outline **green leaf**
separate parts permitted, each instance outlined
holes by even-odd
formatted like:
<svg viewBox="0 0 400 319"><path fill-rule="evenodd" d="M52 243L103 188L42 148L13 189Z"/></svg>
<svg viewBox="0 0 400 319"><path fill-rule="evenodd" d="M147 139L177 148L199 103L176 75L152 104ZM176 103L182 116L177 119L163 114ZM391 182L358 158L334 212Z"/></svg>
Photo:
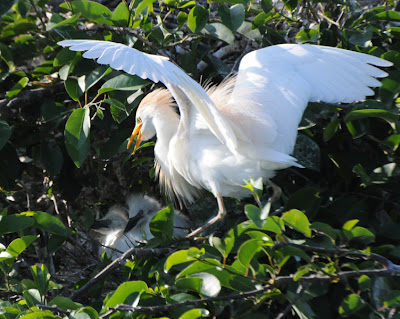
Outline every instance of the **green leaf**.
<svg viewBox="0 0 400 319"><path fill-rule="evenodd" d="M36 222L36 226L41 229L53 234L61 236L66 237L70 236L72 233L72 231L66 227L64 225L58 218L54 216L44 212L37 211L33 212L34 211L29 211L27 212L21 213L27 216L31 216Z"/></svg>
<svg viewBox="0 0 400 319"><path fill-rule="evenodd" d="M36 289L40 292L39 293L42 297L46 296L46 295L49 290L50 275L46 266L42 264L41 266L36 265L32 266L31 267L31 272L35 285Z"/></svg>
<svg viewBox="0 0 400 319"><path fill-rule="evenodd" d="M148 290L147 284L143 281L131 281L129 282L125 282L120 285L112 295L106 302L103 308L105 312L109 307L114 307L119 304L123 304L125 303L129 304L134 307L138 304L140 299L140 295L144 292ZM128 301L129 298L129 303Z"/></svg>
<svg viewBox="0 0 400 319"><path fill-rule="evenodd" d="M122 2L118 4L118 5L115 9L112 14L111 19L117 26L126 26L127 28L128 24L130 15L130 12L127 6L124 2Z"/></svg>
<svg viewBox="0 0 400 319"><path fill-rule="evenodd" d="M324 223L316 222L315 222L310 225L310 228L317 231L325 234L334 240L336 240L337 239L340 232L340 231L335 229L329 225Z"/></svg>
<svg viewBox="0 0 400 319"><path fill-rule="evenodd" d="M177 21L180 26L181 26L185 23L186 23L188 18L188 14L184 12L183 13L182 11L178 13L177 17Z"/></svg>
<svg viewBox="0 0 400 319"><path fill-rule="evenodd" d="M366 118L374 117L381 118L385 120L389 123L395 123L398 119L398 115L392 112L386 110L378 109L365 109L359 110L353 110L348 113L345 117L344 119L346 122L363 119Z"/></svg>
<svg viewBox="0 0 400 319"><path fill-rule="evenodd" d="M24 89L29 82L29 78L27 77L23 77L7 92L6 97L11 98L15 96Z"/></svg>
<svg viewBox="0 0 400 319"><path fill-rule="evenodd" d="M13 5L16 1L17 0L2 0L0 3L0 16L1 16L7 12Z"/></svg>
<svg viewBox="0 0 400 319"><path fill-rule="evenodd" d="M188 291L194 291L208 297L214 297L218 295L221 289L221 285L217 277L211 274L204 272L196 273L189 277L178 279L176 283L177 288L181 290Z"/></svg>
<svg viewBox="0 0 400 319"><path fill-rule="evenodd" d="M310 267L309 265L305 265L305 266L300 267L296 272L293 277L293 280L296 281L297 281L302 277L310 272Z"/></svg>
<svg viewBox="0 0 400 319"><path fill-rule="evenodd" d="M193 319L203 317L207 317L209 316L209 312L207 309L201 308L196 308L187 311L180 316L179 319Z"/></svg>
<svg viewBox="0 0 400 319"><path fill-rule="evenodd" d="M26 216L20 215L6 215L8 216L3 216L1 220L0 221L0 235L3 235L9 233L13 233L24 229L30 227L35 224L35 221L31 218Z"/></svg>
<svg viewBox="0 0 400 319"><path fill-rule="evenodd" d="M273 8L272 0L262 0L261 2L261 6L263 10L265 13L269 13Z"/></svg>
<svg viewBox="0 0 400 319"><path fill-rule="evenodd" d="M83 108L75 109L69 118L66 124L64 132L64 137L67 150L70 156L74 163L77 167L81 167L81 166L89 152L89 148L90 146L89 142L90 124L90 108Z"/></svg>
<svg viewBox="0 0 400 319"><path fill-rule="evenodd" d="M217 39L225 42L231 45L233 45L235 40L234 35L231 30L221 23L217 22L213 22L215 23L206 24L199 33L206 35L211 36Z"/></svg>
<svg viewBox="0 0 400 319"><path fill-rule="evenodd" d="M398 96L400 92L400 72L399 70L389 71L389 76L381 81L382 85L379 89L379 95L382 101L385 105L390 106L393 104L393 100L398 97ZM395 65L399 65L400 68L400 61L395 61Z"/></svg>
<svg viewBox="0 0 400 319"><path fill-rule="evenodd" d="M67 64L68 63L72 62L72 60L76 57L77 53L77 52L69 50L68 48L62 48L58 53L54 59L53 61L53 65L54 67L58 66L62 66Z"/></svg>
<svg viewBox="0 0 400 319"><path fill-rule="evenodd" d="M339 127L340 121L340 119L336 119L332 121L325 127L323 134L323 138L324 142L328 142L336 133Z"/></svg>
<svg viewBox="0 0 400 319"><path fill-rule="evenodd" d="M193 7L189 13L188 18L188 25L190 29L193 33L199 33L206 25L208 21L209 14L208 10L201 6L195 6L197 7Z"/></svg>
<svg viewBox="0 0 400 319"><path fill-rule="evenodd" d="M86 92L92 87L96 84L105 76L111 72L112 72L112 69L107 66L100 66L95 69L86 77L85 82L85 92Z"/></svg>
<svg viewBox="0 0 400 319"><path fill-rule="evenodd" d="M358 219L352 219L354 220L350 220L345 223L342 228L344 230L351 231L359 221Z"/></svg>
<svg viewBox="0 0 400 319"><path fill-rule="evenodd" d="M283 253L283 255L288 256L296 256L303 259L304 260L309 263L311 262L311 258L302 250L299 248L292 246L285 246L281 248L280 247L279 252Z"/></svg>
<svg viewBox="0 0 400 319"><path fill-rule="evenodd" d="M167 272L174 266L179 264L197 260L195 259L197 258L189 257L188 254L188 250L180 250L170 255L167 259L164 266L164 271Z"/></svg>
<svg viewBox="0 0 400 319"><path fill-rule="evenodd" d="M392 10L384 10L386 11L377 14L373 16L370 20L378 20L385 21L400 22L400 13L396 11Z"/></svg>
<svg viewBox="0 0 400 319"><path fill-rule="evenodd" d="M56 306L61 309L68 310L77 310L81 307L78 304L67 298L62 296L57 296L51 300L48 304L50 306Z"/></svg>
<svg viewBox="0 0 400 319"><path fill-rule="evenodd" d="M9 48L4 44L0 42L0 56L2 60L6 63L8 67L11 72L15 71L15 66L13 58L13 55ZM1 9L1 4L0 6L0 11Z"/></svg>
<svg viewBox="0 0 400 319"><path fill-rule="evenodd" d="M42 304L41 296L38 290L36 289L28 289L23 292L24 297L29 307L33 307L39 304ZM23 316L19 318L31 318L29 319L43 318L43 316L39 316L35 313L31 313L27 316Z"/></svg>
<svg viewBox="0 0 400 319"><path fill-rule="evenodd" d="M388 293L385 297L384 301L384 305L387 307L399 307L400 305L400 290L392 290L388 292Z"/></svg>
<svg viewBox="0 0 400 319"><path fill-rule="evenodd" d="M364 275L363 275L358 278L358 283L361 291L366 291L371 289L372 285L371 279L368 276Z"/></svg>
<svg viewBox="0 0 400 319"><path fill-rule="evenodd" d="M372 26L367 26L365 29L352 32L349 38L349 42L355 45L357 45L363 47L367 47L371 46L371 41L373 34Z"/></svg>
<svg viewBox="0 0 400 319"><path fill-rule="evenodd" d="M253 258L261 249L263 243L264 242L257 239L251 239L243 243L239 248L238 253L237 255L240 262L246 269L248 272L248 268Z"/></svg>
<svg viewBox="0 0 400 319"><path fill-rule="evenodd" d="M354 227L351 231L351 235L352 233L353 238L358 237L365 237L371 240L371 241L375 241L375 235L369 230L363 227L356 226L358 227Z"/></svg>
<svg viewBox="0 0 400 319"><path fill-rule="evenodd" d="M75 14L79 13L88 19L93 21L99 24L113 24L110 20L112 13L108 8L101 4L93 1L87 1L84 0L80 1L73 1L69 2L60 4L60 8L69 9L69 4L72 8L72 10Z"/></svg>
<svg viewBox="0 0 400 319"><path fill-rule="evenodd" d="M259 227L262 227L265 223L269 213L269 209L264 209L266 208L265 206L262 210L256 206L251 204L247 204L246 206L245 204L245 212L248 218L255 224Z"/></svg>
<svg viewBox="0 0 400 319"><path fill-rule="evenodd" d="M37 236L23 236L23 237L13 240L8 246L6 250L13 258L15 258L25 250L31 243L37 239Z"/></svg>
<svg viewBox="0 0 400 319"><path fill-rule="evenodd" d="M243 185L243 187L249 189L252 193L258 197L261 197L263 192L263 181L262 177L261 177L256 180L252 179L248 180L246 185Z"/></svg>
<svg viewBox="0 0 400 319"><path fill-rule="evenodd" d="M153 3L158 0L142 0L138 6L137 7L135 11L135 17L139 16L146 8L147 10L148 11L144 14L146 15L149 13L153 12Z"/></svg>
<svg viewBox="0 0 400 319"><path fill-rule="evenodd" d="M319 31L316 29L302 29L304 30L300 30L296 35L296 40L300 43L317 43L317 42L319 38Z"/></svg>
<svg viewBox="0 0 400 319"><path fill-rule="evenodd" d="M302 212L298 210L294 209L291 210L283 214L282 219L286 225L300 232L306 236L307 237L311 237L311 234L310 223L306 215Z"/></svg>
<svg viewBox="0 0 400 319"><path fill-rule="evenodd" d="M152 219L150 223L150 230L154 237L162 239L163 241L167 241L172 239L174 230L174 213L173 208L170 204L169 206L163 209L156 214Z"/></svg>
<svg viewBox="0 0 400 319"><path fill-rule="evenodd" d="M350 316L351 315L357 312L365 306L365 305L360 296L356 294L350 294L342 301L340 306L339 309L339 314L344 317Z"/></svg>
<svg viewBox="0 0 400 319"><path fill-rule="evenodd" d="M78 80L74 78L68 78L64 81L64 85L67 92L70 97L75 101L79 101L79 98L82 94L83 93L79 88Z"/></svg>
<svg viewBox="0 0 400 319"><path fill-rule="evenodd" d="M227 27L233 32L237 32L236 31L242 24L244 20L245 16L244 6L242 4L238 4L233 6L229 8L224 4L223 4L218 7L218 12L221 18L223 24Z"/></svg>
<svg viewBox="0 0 400 319"><path fill-rule="evenodd" d="M205 272L210 272L214 274L213 270L216 270L216 268L220 268L222 266L220 262L214 259L210 258L205 258L204 260L200 261L196 261L190 264L176 276L176 279L183 278L192 275L196 273Z"/></svg>
<svg viewBox="0 0 400 319"><path fill-rule="evenodd" d="M0 120L0 150L2 149L9 139L9 138L11 135L11 129L7 122L3 120Z"/></svg>
<svg viewBox="0 0 400 319"><path fill-rule="evenodd" d="M276 234L281 234L285 229L283 221L278 217L276 216L269 216L266 220L265 224L262 227L263 230L274 232Z"/></svg>
<svg viewBox="0 0 400 319"><path fill-rule="evenodd" d="M46 31L49 31L55 28L56 28L67 25L76 25L78 22L81 15L82 14L78 13L69 18L63 20L55 24L51 23L48 24L46 28Z"/></svg>
<svg viewBox="0 0 400 319"><path fill-rule="evenodd" d="M129 114L124 104L118 100L110 98L103 100L103 103L106 103L110 105L110 110L114 120L118 123L122 122Z"/></svg>
<svg viewBox="0 0 400 319"><path fill-rule="evenodd" d="M151 82L141 79L140 77L127 74L121 74L105 82L99 90L98 93L100 94L115 90L130 91L135 91L140 89L148 85Z"/></svg>

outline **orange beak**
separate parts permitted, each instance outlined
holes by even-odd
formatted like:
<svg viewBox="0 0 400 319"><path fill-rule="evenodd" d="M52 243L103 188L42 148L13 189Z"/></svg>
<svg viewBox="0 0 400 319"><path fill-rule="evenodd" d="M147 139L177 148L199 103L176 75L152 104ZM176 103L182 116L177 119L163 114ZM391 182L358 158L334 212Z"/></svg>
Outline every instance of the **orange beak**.
<svg viewBox="0 0 400 319"><path fill-rule="evenodd" d="M132 133L127 145L127 149L129 149L132 142L134 138L138 135L132 155L135 154L140 144L141 140L141 128L143 124L141 123L136 125Z"/></svg>

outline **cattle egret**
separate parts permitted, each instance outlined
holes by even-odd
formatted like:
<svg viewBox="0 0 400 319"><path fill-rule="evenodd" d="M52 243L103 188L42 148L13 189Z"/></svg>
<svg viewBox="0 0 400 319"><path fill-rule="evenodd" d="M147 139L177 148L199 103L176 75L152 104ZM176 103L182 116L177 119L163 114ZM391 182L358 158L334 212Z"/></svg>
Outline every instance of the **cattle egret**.
<svg viewBox="0 0 400 319"><path fill-rule="evenodd" d="M100 239L101 246L100 253L106 252L108 256L114 259L120 256L120 252L124 252L133 247L145 242L153 237L149 225L152 218L163 208L158 201L146 195L139 194L129 196L127 200L128 211L118 206L113 206L103 218L98 220L94 224L93 229L102 235ZM189 223L184 215L175 210L174 215L174 237L183 237L187 235L186 229L189 229Z"/></svg>
<svg viewBox="0 0 400 319"><path fill-rule="evenodd" d="M276 170L299 165L291 155L296 139L298 126L308 102L347 103L364 99L375 93L369 88L382 85L376 78L385 77L387 73L374 66L389 67L392 63L369 55L332 47L294 44L284 44L267 47L246 54L241 61L237 75L230 78L218 86L204 89L181 69L165 57L147 54L117 43L92 40L66 40L58 43L75 51L87 51L82 57L89 58L98 58L97 62L155 82L162 82L168 90L158 89L147 95L140 104L136 113L136 123L130 141L137 135L135 152L142 140L147 140L157 135L157 141L154 148L156 171L161 184L170 195L174 195L186 202L193 202L201 189L208 189L217 198L219 211L217 216L187 236L194 236L225 216L226 212L223 202L223 196L242 198L250 195L249 190L242 187L245 181L261 177L265 180L274 176ZM179 116L174 107L177 103Z"/></svg>

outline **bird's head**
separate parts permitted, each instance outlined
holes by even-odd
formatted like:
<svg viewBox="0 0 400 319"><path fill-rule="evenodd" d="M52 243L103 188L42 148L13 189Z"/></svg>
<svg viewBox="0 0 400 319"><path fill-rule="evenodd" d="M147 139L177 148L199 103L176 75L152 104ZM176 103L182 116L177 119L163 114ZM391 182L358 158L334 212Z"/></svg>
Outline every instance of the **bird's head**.
<svg viewBox="0 0 400 319"><path fill-rule="evenodd" d="M93 230L104 235L110 234L111 233L123 231L128 223L129 219L127 212L123 209L117 206L112 206L109 210L107 214L101 219L95 221L92 226Z"/></svg>
<svg viewBox="0 0 400 319"><path fill-rule="evenodd" d="M156 129L154 121L159 115L163 115L171 110L170 106L174 104L173 103L172 97L169 91L165 89L157 89L145 96L141 102L136 112L136 123L128 143L127 148L129 149L130 146L135 137L137 136L133 154L135 153L139 146L141 141L145 141L153 138L156 134Z"/></svg>

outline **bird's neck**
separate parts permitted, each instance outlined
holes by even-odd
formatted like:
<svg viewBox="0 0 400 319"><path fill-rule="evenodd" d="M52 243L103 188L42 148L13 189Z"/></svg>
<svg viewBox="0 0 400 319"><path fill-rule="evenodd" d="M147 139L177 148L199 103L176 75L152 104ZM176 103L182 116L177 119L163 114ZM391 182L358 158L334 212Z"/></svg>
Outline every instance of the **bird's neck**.
<svg viewBox="0 0 400 319"><path fill-rule="evenodd" d="M173 107L168 106L167 105L163 111L156 114L153 118L153 124L156 130L157 140L156 145L162 148L166 151L168 151L169 143L174 135L176 134L178 128L179 122L179 115L175 111Z"/></svg>

